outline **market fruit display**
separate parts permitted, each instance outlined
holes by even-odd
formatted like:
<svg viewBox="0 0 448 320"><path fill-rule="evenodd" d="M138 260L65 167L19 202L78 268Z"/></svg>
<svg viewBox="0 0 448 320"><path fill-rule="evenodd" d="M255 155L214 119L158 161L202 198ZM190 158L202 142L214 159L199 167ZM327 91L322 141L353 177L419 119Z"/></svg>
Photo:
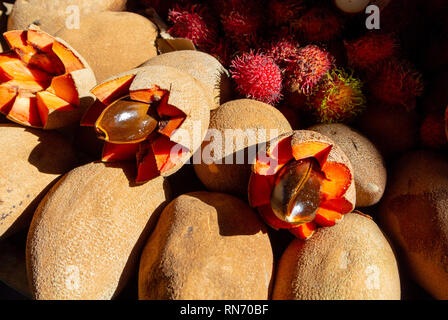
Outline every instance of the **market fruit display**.
<svg viewBox="0 0 448 320"><path fill-rule="evenodd" d="M183 195L173 200L163 211L155 229L147 242L140 261L139 280L139 299L201 299L238 299L251 300L268 299L270 292L274 266L271 244L265 226L248 204L232 196L218 193L198 192Z"/></svg>
<svg viewBox="0 0 448 320"><path fill-rule="evenodd" d="M129 187L128 175L132 173L132 164L110 165L97 162L89 164L75 169L68 173L53 187L40 204L34 216L28 235L26 252L27 270L32 295L36 299L110 299L119 293L132 275L138 261L141 248L163 207L170 198L170 189L167 181L160 177L140 186Z"/></svg>
<svg viewBox="0 0 448 320"><path fill-rule="evenodd" d="M89 91L96 83L95 76L87 63L76 51L60 38L55 38L32 25L28 30L14 30L6 32L3 35L11 50L0 55L0 90L1 94L0 111L9 119L17 123L27 126L48 129L62 128L78 122L85 110L94 101Z"/></svg>
<svg viewBox="0 0 448 320"><path fill-rule="evenodd" d="M0 168L0 240L22 229L26 229L40 200L45 194L50 186L62 175L74 168L78 163L76 152L69 142L56 132L46 132L35 129L28 129L12 124L0 124L0 142L2 149Z"/></svg>

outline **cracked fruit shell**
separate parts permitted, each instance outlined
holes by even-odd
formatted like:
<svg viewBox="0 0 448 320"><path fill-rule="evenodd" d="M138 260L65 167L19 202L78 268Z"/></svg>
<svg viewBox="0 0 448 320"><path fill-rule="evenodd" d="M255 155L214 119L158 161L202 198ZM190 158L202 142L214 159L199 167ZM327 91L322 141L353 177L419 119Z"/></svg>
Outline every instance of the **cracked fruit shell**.
<svg viewBox="0 0 448 320"><path fill-rule="evenodd" d="M99 138L105 142L103 149L102 162L135 161L137 168L136 183L143 183L159 176L168 176L179 170L182 166L200 146L208 128L210 114L211 100L197 80L185 73L173 68L164 66L150 66L136 69L106 81L93 89L92 93L97 97L96 101L84 115L81 125L94 127Z"/></svg>
<svg viewBox="0 0 448 320"><path fill-rule="evenodd" d="M25 126L47 129L61 128L78 122L85 110L93 100L89 91L96 83L95 76L85 60L63 40L52 36L32 26L27 30L15 30L6 32L3 35L11 50L0 54L0 111L10 120Z"/></svg>
<svg viewBox="0 0 448 320"><path fill-rule="evenodd" d="M299 130L281 136L268 143L265 149L260 151L252 168L252 172L249 183L249 201L251 206L257 209L263 220L274 229L287 229L297 237L301 239L309 239L318 227L330 227L341 221L344 215L352 211L356 201L356 193L352 166L347 156L332 140L316 132L304 130Z"/></svg>

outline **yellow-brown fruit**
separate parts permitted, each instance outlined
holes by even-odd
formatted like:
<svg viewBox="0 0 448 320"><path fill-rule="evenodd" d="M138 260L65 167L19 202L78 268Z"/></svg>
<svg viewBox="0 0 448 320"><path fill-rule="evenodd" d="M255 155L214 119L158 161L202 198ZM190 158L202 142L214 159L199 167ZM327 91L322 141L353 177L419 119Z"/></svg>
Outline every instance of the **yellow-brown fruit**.
<svg viewBox="0 0 448 320"><path fill-rule="evenodd" d="M157 50L155 44L155 40L158 35L158 30L156 25L146 18L140 15L129 12L96 12L82 18L82 22L79 28L72 29L68 28L63 28L57 32L57 36L63 38L81 53L89 63L93 70L99 83L113 76L124 72L139 66L149 59L157 55Z"/></svg>
<svg viewBox="0 0 448 320"><path fill-rule="evenodd" d="M67 142L57 132L45 132L34 129L28 129L11 124L0 124L0 143L2 152L0 164L0 239L14 232L28 226L34 211L49 186L61 175L72 169L77 163L77 157L71 145Z"/></svg>
<svg viewBox="0 0 448 320"><path fill-rule="evenodd" d="M167 183L161 176L143 185L135 186L129 178L133 167L125 164L114 166L101 163L91 163L73 170L63 177L50 191L38 207L29 231L27 243L27 268L32 294L35 299L111 299L121 290L135 270L141 247L146 239L160 211L170 196Z"/></svg>
<svg viewBox="0 0 448 320"><path fill-rule="evenodd" d="M208 90L213 97L215 102L212 110L216 109L222 104L230 100L232 96L232 86L228 72L215 57L203 52L191 50L180 50L159 55L147 61L144 65L164 65L173 67L191 75L198 80L199 80L206 90Z"/></svg>
<svg viewBox="0 0 448 320"><path fill-rule="evenodd" d="M210 129L218 131L222 137L222 144L212 139L204 142L201 147L202 161L194 166L197 175L203 184L211 191L228 193L247 198L248 184L251 172L251 165L255 161L256 146L276 138L282 134L292 131L290 124L280 111L270 105L252 99L240 99L227 102L217 109L211 112ZM213 159L208 159L210 164L203 161L208 158L208 154L212 149L222 151L219 157L215 154ZM243 163L237 164L237 153L244 155ZM255 152L252 159L248 159L248 149ZM234 164L226 164L226 157L232 160ZM230 134L226 140L226 130ZM226 151L226 144L230 146ZM231 136L233 133L236 139Z"/></svg>
<svg viewBox="0 0 448 320"><path fill-rule="evenodd" d="M354 174L356 189L356 207L366 207L378 203L383 195L386 185L387 175L384 161L380 153L373 144L365 137L348 126L341 124L321 124L310 127L309 130L317 131L333 140L344 152L350 160L354 170Z"/></svg>
<svg viewBox="0 0 448 320"><path fill-rule="evenodd" d="M273 269L273 255L270 241L265 227L251 208L244 202L232 196L217 193L195 192L178 197L165 208L154 231L147 242L140 261L139 280L139 299L196 299L200 300L217 299L221 300L236 299L250 300L255 299L268 299Z"/></svg>
<svg viewBox="0 0 448 320"><path fill-rule="evenodd" d="M25 253L26 233L21 233L13 236L0 242L0 281L3 282L12 288L26 296L30 296L30 292L27 279L26 270Z"/></svg>
<svg viewBox="0 0 448 320"><path fill-rule="evenodd" d="M395 165L386 193L381 203L380 214L381 222L385 229L399 249L403 257L405 266L410 270L415 281L437 299L448 299L448 178L448 160L446 156L428 151L419 150L403 155Z"/></svg>
<svg viewBox="0 0 448 320"><path fill-rule="evenodd" d="M400 299L400 283L397 263L393 252L388 242L379 228L371 218L357 213L346 214L344 221L331 228L320 228L310 240L294 240L285 251L279 263L274 286L273 299L280 300L391 300Z"/></svg>
<svg viewBox="0 0 448 320"><path fill-rule="evenodd" d="M16 0L13 7L11 14L8 20L8 30L21 29L25 29L31 24L38 24L42 30L54 35L58 30L67 25L75 27L77 21L82 22L84 16L90 12L107 11L122 11L126 9L127 0Z"/></svg>

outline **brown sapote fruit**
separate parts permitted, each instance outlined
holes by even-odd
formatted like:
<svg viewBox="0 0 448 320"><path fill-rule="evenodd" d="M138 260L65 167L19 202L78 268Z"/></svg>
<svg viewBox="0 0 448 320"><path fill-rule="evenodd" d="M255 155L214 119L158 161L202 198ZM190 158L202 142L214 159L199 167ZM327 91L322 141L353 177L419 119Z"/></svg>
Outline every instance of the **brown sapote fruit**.
<svg viewBox="0 0 448 320"><path fill-rule="evenodd" d="M76 123L86 109L93 101L89 91L96 83L93 73L86 61L62 39L55 38L33 26L27 30L17 30L9 31L3 34L11 50L0 55L0 112L7 116L7 118L17 123L27 126L46 129L52 129L61 128Z"/></svg>
<svg viewBox="0 0 448 320"><path fill-rule="evenodd" d="M157 49L155 45L155 41L158 35L158 27L148 19L143 16L130 12L95 12L83 17L79 28L70 28L64 27L56 33L57 36L64 39L80 52L88 62L92 68L99 83L104 81L109 78L135 68L139 66L149 59L157 55Z"/></svg>
<svg viewBox="0 0 448 320"><path fill-rule="evenodd" d="M210 299L225 300L262 300L268 299L270 290L274 265L271 243L265 227L254 211L244 202L232 196L219 193L195 192L180 196L171 202L163 211L156 227L147 242L140 261L139 280L139 299L190 300L206 300Z"/></svg>
<svg viewBox="0 0 448 320"><path fill-rule="evenodd" d="M46 300L73 299L110 299L119 293L135 271L141 248L170 195L169 185L162 176L143 185L131 187L128 176L132 176L133 167L129 164L112 165L100 163L91 163L73 170L66 175L53 187L40 204L34 216L28 235L26 252L27 270L33 298Z"/></svg>
<svg viewBox="0 0 448 320"><path fill-rule="evenodd" d="M16 0L12 9L11 15L8 20L8 30L25 29L32 24L40 25L41 29L53 35L60 29L68 24L69 25L75 27L76 20L79 19L80 24L86 14L93 12L104 11L122 11L126 9L127 0ZM77 15L79 9L79 17Z"/></svg>
<svg viewBox="0 0 448 320"><path fill-rule="evenodd" d="M43 194L47 189L60 175L64 174L77 165L77 157L73 148L62 136L55 132L46 132L29 128L25 128L12 124L0 124L0 143L2 150L0 165L0 238L4 238L13 233L28 226L34 211Z"/></svg>
<svg viewBox="0 0 448 320"><path fill-rule="evenodd" d="M320 133L332 139L344 152L350 160L354 171L354 179L356 187L356 207L367 207L378 203L383 195L386 186L387 174L383 158L371 141L353 129L343 124L320 124L311 127L308 129Z"/></svg>
<svg viewBox="0 0 448 320"><path fill-rule="evenodd" d="M405 154L394 165L388 186L380 208L380 220L385 230L395 243L402 254L404 264L411 274L416 282L437 299L448 299L448 170L448 161L447 156L430 151L420 150Z"/></svg>
<svg viewBox="0 0 448 320"><path fill-rule="evenodd" d="M318 226L327 227L335 225L343 219L344 214L351 212L354 208L356 200L356 194L353 171L350 161L343 151L333 141L317 132L304 130L300 130L285 134L267 143L266 148L260 151L252 168L249 185L249 202L252 207L257 208L259 214L268 225L275 229L287 229L300 239L310 239Z"/></svg>
<svg viewBox="0 0 448 320"><path fill-rule="evenodd" d="M210 125L211 132L215 131L221 135L223 141L212 139L203 142L201 149L201 160L194 164L194 168L198 177L208 190L233 194L243 198L247 198L247 188L251 171L250 167L254 159L249 159L248 149L258 148L264 143L279 136L284 133L292 131L290 124L280 111L270 105L252 99L238 99L226 103L211 112ZM214 150L213 159L205 159L209 156L204 153L208 150ZM244 159L238 163L237 153L244 154ZM235 136L229 136L226 141L226 131ZM226 147L229 143L232 148ZM226 163L226 158L231 160ZM237 145L239 140L241 144Z"/></svg>
<svg viewBox="0 0 448 320"><path fill-rule="evenodd" d="M30 296L30 292L27 279L26 270L25 253L26 233L22 232L6 239L0 240L0 281L6 284L15 290L28 297Z"/></svg>
<svg viewBox="0 0 448 320"><path fill-rule="evenodd" d="M219 61L214 57L204 52L191 50L181 50L162 54L150 59L143 65L164 65L176 68L191 75L195 78L200 81L204 88L208 90L213 97L215 102L213 106L213 110L217 108L222 104L230 100L233 94L232 89L232 85L230 80L229 73Z"/></svg>
<svg viewBox="0 0 448 320"><path fill-rule="evenodd" d="M318 230L311 240L305 241L298 239L294 240L285 251L281 258L277 269L273 293L273 299L278 300L400 300L400 281L397 263L392 248L380 229L370 217L355 212L346 215L344 221L332 228L322 228Z"/></svg>
<svg viewBox="0 0 448 320"><path fill-rule="evenodd" d="M133 161L137 163L137 171L136 182L143 183L161 175L168 176L179 170L182 166L200 146L208 128L210 115L209 111L212 101L199 82L189 75L171 67L163 66L150 66L133 70L106 81L94 88L92 92L97 98L96 102L91 106L84 116L81 125L94 127L100 139L105 141L102 158L103 162Z"/></svg>

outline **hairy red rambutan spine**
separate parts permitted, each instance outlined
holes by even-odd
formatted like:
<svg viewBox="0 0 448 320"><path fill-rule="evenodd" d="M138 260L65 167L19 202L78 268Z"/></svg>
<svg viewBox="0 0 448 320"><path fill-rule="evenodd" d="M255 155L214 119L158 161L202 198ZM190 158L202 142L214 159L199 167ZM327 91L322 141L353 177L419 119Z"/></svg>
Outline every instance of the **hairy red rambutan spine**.
<svg viewBox="0 0 448 320"><path fill-rule="evenodd" d="M326 75L334 66L334 58L325 50L315 45L309 45L299 49L297 59L289 63L285 71L286 85L289 91L293 92L297 91L305 95L310 95L316 88L319 83L324 79Z"/></svg>
<svg viewBox="0 0 448 320"><path fill-rule="evenodd" d="M265 53L269 56L273 58L276 63L282 68L286 67L288 63L293 62L297 60L299 56L299 42L291 37L284 37L282 38L268 42L263 45Z"/></svg>
<svg viewBox="0 0 448 320"><path fill-rule="evenodd" d="M396 55L398 46L396 38L392 35L373 32L369 32L361 37L351 41L345 41L344 43L346 50L349 65L360 70L365 70L374 67L379 63Z"/></svg>
<svg viewBox="0 0 448 320"><path fill-rule="evenodd" d="M271 104L277 103L282 97L282 75L280 67L275 63L273 59L259 52L254 53L253 51L243 54L234 58L231 63L230 70L232 77L236 83L238 92L248 98Z"/></svg>
<svg viewBox="0 0 448 320"><path fill-rule="evenodd" d="M326 42L331 40L339 35L343 28L343 22L341 17L331 9L324 7L313 7L307 11L299 18L291 23L292 28L297 31L298 31L302 39L307 42Z"/></svg>
<svg viewBox="0 0 448 320"><path fill-rule="evenodd" d="M303 0L270 0L268 4L268 11L270 24L277 26L289 24L289 22L299 17L300 13L304 11L305 7Z"/></svg>
<svg viewBox="0 0 448 320"><path fill-rule="evenodd" d="M343 70L335 69L327 73L327 78L313 95L308 98L307 105L310 110L318 122L324 123L347 122L352 120L364 110L366 101L362 89L362 82L351 74Z"/></svg>
<svg viewBox="0 0 448 320"><path fill-rule="evenodd" d="M178 37L190 39L197 47L206 49L214 46L217 41L217 25L213 17L209 13L209 9L202 5L195 4L183 9L178 6L168 12L169 19L174 25L168 30L169 34L175 37Z"/></svg>
<svg viewBox="0 0 448 320"><path fill-rule="evenodd" d="M448 147L448 141L445 130L445 120L443 114L429 113L423 121L423 122L420 128L420 139L423 146L434 149L444 149Z"/></svg>
<svg viewBox="0 0 448 320"><path fill-rule="evenodd" d="M249 49L254 47L257 42L263 19L262 12L255 1L247 0L240 0L242 1L232 3L227 5L225 10L221 13L221 24L226 35L233 41L240 51L246 51Z"/></svg>
<svg viewBox="0 0 448 320"><path fill-rule="evenodd" d="M422 75L417 71L407 62L394 59L392 60L385 61L379 65L367 75L368 79L368 86L372 98L392 107L404 107L407 111L416 107L416 98L423 94L423 88Z"/></svg>

